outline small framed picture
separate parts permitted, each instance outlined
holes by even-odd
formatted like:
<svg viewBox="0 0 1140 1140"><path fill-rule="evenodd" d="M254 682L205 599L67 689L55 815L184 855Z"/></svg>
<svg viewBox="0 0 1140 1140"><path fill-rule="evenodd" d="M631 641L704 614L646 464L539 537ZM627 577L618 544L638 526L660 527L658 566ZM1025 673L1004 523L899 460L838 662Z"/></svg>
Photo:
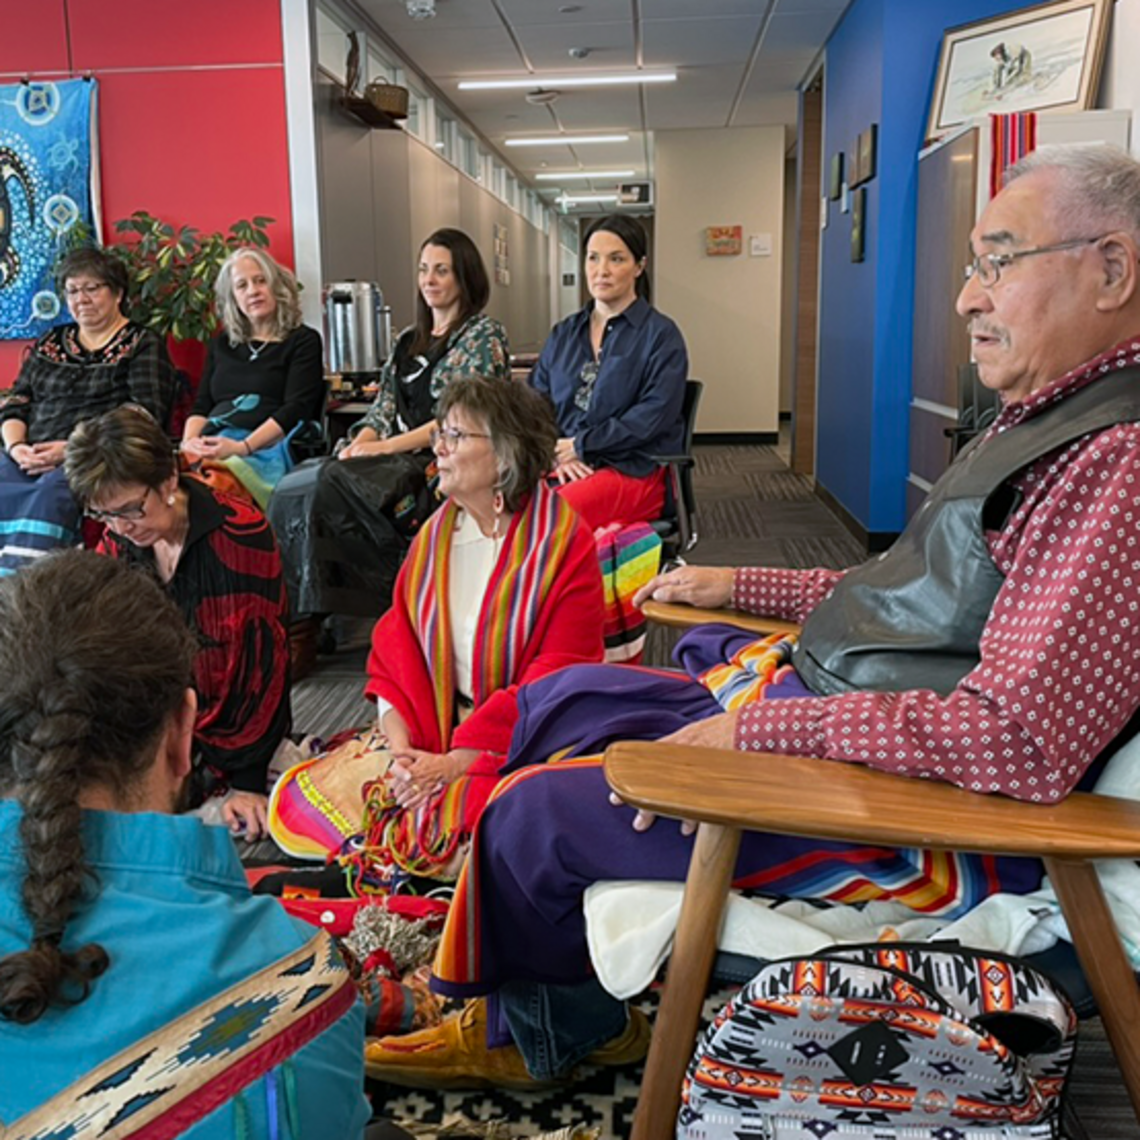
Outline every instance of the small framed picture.
<svg viewBox="0 0 1140 1140"><path fill-rule="evenodd" d="M876 174L877 150L877 124L873 123L859 135L860 149L859 164L862 182L866 182L874 178Z"/></svg>
<svg viewBox="0 0 1140 1140"><path fill-rule="evenodd" d="M844 177L844 152L837 152L832 158L829 173L829 186L828 195L831 200L838 200L841 196Z"/></svg>
<svg viewBox="0 0 1140 1140"><path fill-rule="evenodd" d="M860 164L861 147L860 142L860 137L856 136L848 155L847 185L851 188L857 187L863 180Z"/></svg>
<svg viewBox="0 0 1140 1140"><path fill-rule="evenodd" d="M852 262L858 263L864 261L865 245L866 207L866 189L863 185L852 191L851 200L852 227L851 235L850 258Z"/></svg>

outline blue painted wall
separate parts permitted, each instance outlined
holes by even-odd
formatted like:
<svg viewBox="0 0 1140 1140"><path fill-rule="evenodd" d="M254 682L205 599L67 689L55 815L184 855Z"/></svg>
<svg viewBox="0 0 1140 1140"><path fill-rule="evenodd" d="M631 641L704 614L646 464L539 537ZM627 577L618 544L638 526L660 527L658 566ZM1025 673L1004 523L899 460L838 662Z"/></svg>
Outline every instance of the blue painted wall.
<svg viewBox="0 0 1140 1140"><path fill-rule="evenodd" d="M905 481L908 469L907 436L912 346L917 154L922 142L944 29L1026 6L1020 0L855 0L827 44L824 99L824 179L834 153L850 154L858 134L873 122L879 125L877 176L867 184L865 261L850 262L850 215L841 213L837 202L829 203L829 223L821 244L819 379L817 406L817 480L870 532L901 531L905 517Z"/></svg>

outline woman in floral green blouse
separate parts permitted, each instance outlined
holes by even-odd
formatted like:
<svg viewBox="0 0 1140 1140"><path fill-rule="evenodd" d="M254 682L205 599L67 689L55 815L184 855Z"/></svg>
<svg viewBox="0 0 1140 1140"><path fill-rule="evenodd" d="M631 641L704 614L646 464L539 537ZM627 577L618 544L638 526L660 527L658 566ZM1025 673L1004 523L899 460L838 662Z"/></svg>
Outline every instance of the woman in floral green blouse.
<svg viewBox="0 0 1140 1140"><path fill-rule="evenodd" d="M445 228L430 234L419 250L417 320L400 334L381 374L379 391L369 413L352 428L338 461L320 460L300 465L279 484L267 511L280 545L294 614L339 613L375 617L387 609L395 576L411 537L436 506L430 437L440 396L452 380L476 375L509 381L509 351L504 326L482 313L491 291L483 260L471 239L460 230Z"/></svg>
<svg viewBox="0 0 1140 1140"><path fill-rule="evenodd" d="M368 455L421 451L427 449L439 397L451 380L475 375L500 379L509 379L507 336L502 324L482 314L491 290L484 263L470 238L460 230L439 229L424 241L419 255L416 323L402 332L382 372L379 391L370 412L350 431L351 444L340 453L341 460Z"/></svg>

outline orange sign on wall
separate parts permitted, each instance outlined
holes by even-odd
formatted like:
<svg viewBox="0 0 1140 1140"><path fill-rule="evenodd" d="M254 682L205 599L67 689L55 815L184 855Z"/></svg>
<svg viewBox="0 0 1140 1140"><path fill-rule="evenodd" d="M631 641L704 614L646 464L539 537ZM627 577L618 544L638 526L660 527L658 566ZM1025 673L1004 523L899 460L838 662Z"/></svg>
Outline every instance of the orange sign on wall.
<svg viewBox="0 0 1140 1140"><path fill-rule="evenodd" d="M715 226L707 227L705 231L707 256L736 256L742 254L743 230L742 224L733 226Z"/></svg>

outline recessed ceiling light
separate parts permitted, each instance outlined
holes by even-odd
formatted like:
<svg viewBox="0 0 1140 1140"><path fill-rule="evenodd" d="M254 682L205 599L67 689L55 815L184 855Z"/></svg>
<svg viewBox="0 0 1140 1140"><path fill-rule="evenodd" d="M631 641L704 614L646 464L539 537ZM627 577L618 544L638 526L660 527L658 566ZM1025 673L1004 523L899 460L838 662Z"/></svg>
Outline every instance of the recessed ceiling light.
<svg viewBox="0 0 1140 1140"><path fill-rule="evenodd" d="M609 170L607 171L571 171L559 173L539 173L535 175L536 180L553 181L633 177L636 171L631 170Z"/></svg>
<svg viewBox="0 0 1140 1140"><path fill-rule="evenodd" d="M523 137L511 138L504 140L507 147L573 145L584 144L625 142L629 140L629 134L600 134L598 135L564 135L549 137Z"/></svg>
<svg viewBox="0 0 1140 1140"><path fill-rule="evenodd" d="M512 79L461 81L457 86L462 90L523 89L538 87L547 88L560 88L576 86L598 86L624 84L639 84L673 82L677 77L675 71L632 71L634 72L586 74L563 76L534 76Z"/></svg>

